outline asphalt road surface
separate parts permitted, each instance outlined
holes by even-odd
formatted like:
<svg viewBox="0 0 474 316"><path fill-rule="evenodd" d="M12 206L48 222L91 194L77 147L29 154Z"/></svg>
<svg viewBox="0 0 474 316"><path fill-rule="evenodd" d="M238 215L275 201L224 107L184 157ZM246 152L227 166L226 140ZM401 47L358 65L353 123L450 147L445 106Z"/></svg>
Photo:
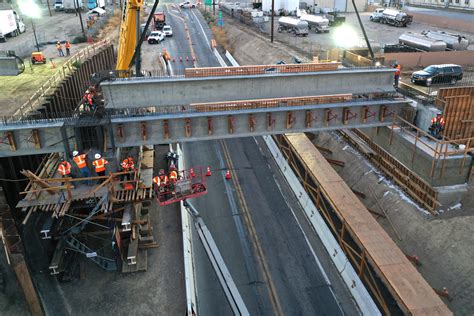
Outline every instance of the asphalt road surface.
<svg viewBox="0 0 474 316"><path fill-rule="evenodd" d="M244 301L251 314L326 315L359 314L357 309L316 235L311 229L268 153L260 138L243 138L234 140L184 143L185 167L211 167L213 174L208 180L208 194L192 201L200 213L211 232ZM181 10L167 6L167 22L173 27L174 37L163 42L173 57L195 53L197 66L220 66L209 48L210 31L198 10ZM203 315L229 315L231 311L213 270L195 231L193 234L193 244L198 301L197 312ZM172 65L176 73L183 70L186 64L177 60ZM233 180L225 180L226 169L232 170ZM191 49L185 30L187 25L192 42Z"/></svg>

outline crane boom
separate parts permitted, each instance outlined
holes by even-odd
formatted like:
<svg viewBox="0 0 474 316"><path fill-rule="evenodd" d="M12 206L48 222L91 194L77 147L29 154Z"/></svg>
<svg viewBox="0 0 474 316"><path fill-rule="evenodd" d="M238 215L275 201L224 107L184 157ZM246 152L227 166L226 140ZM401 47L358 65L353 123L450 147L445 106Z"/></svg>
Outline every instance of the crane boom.
<svg viewBox="0 0 474 316"><path fill-rule="evenodd" d="M121 25L120 32L118 52L116 70L120 71L124 71L129 70L130 65L133 57L137 41L137 15L143 6L143 0L128 0L125 4Z"/></svg>

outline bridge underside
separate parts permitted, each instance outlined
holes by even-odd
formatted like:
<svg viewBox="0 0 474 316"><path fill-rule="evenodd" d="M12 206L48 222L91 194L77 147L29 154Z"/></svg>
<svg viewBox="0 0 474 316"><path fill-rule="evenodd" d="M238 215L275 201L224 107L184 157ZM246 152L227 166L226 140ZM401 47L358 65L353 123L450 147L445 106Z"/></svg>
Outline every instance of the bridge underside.
<svg viewBox="0 0 474 316"><path fill-rule="evenodd" d="M129 147L143 145L253 136L297 132L305 132L346 128L359 128L389 125L393 117L408 101L390 96L362 99L347 95L297 98L199 104L183 106L145 108L110 111L100 119L85 116L48 121L11 122L0 126L4 138L0 145L0 157L70 151L75 148L81 149L90 147L99 148Z"/></svg>

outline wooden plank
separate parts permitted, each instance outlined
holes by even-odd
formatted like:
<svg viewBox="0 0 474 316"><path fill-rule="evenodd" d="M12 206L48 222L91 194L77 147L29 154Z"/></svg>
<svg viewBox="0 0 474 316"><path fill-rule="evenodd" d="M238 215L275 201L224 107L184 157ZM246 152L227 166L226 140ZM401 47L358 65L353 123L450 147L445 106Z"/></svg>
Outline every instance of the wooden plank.
<svg viewBox="0 0 474 316"><path fill-rule="evenodd" d="M429 312L433 315L448 315L452 314L443 302L408 260L403 253L371 215L361 202L304 134L286 134L285 138L295 151L296 155L303 164L313 180L317 183L334 208L341 221L345 223L347 228L355 242L365 251L369 261L377 273L384 281L388 289L397 300L406 313L420 314Z"/></svg>
<svg viewBox="0 0 474 316"><path fill-rule="evenodd" d="M13 267L18 280L24 294L29 307L30 311L33 316L42 316L43 312L41 304L38 296L34 286L28 269L25 262L22 254L12 254Z"/></svg>

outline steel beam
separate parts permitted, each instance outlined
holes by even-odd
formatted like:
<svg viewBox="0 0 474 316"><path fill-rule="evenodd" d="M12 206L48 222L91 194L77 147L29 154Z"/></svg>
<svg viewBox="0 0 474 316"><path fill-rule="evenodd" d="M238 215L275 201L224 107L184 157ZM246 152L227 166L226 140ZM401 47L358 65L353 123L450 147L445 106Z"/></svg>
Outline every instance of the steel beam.
<svg viewBox="0 0 474 316"><path fill-rule="evenodd" d="M109 147L130 147L142 145L164 144L168 143L254 136L339 129L346 128L363 128L390 125L394 114L399 114L401 107L408 102L402 99L381 99L313 105L263 107L259 108L202 112L190 106L184 109L168 108L155 108L163 111L140 114L125 111L120 115L113 115L99 120L79 119L75 122L70 119L56 120L50 123L29 121L26 125L19 122L0 125L0 133L7 134L14 139L16 145L14 151L7 140L0 142L0 157L61 152L68 148L75 148L76 142L75 132L79 126L103 126L109 137ZM34 129L40 142L36 145L28 141Z"/></svg>
<svg viewBox="0 0 474 316"><path fill-rule="evenodd" d="M109 82L103 82L101 85L107 108L122 108L156 106L168 106L173 105L184 106L195 103L203 103L252 99L298 97L310 95L355 94L395 92L393 85L393 69L375 68L359 69L340 69L332 71L325 71L301 73L271 73L260 75L191 78L181 77L119 79Z"/></svg>

